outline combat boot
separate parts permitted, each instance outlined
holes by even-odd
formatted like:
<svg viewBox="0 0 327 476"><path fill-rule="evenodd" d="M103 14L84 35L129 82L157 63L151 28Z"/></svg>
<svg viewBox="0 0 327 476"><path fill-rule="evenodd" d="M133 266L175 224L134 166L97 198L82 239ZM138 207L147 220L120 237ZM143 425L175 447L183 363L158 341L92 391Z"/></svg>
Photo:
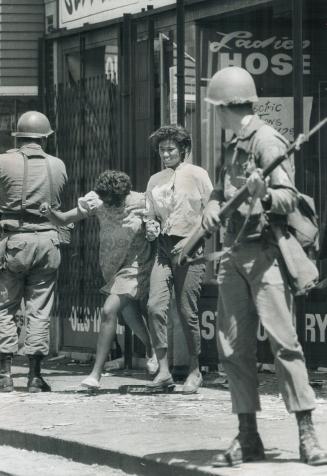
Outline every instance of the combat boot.
<svg viewBox="0 0 327 476"><path fill-rule="evenodd" d="M234 466L245 462L256 461L261 461L265 459L264 448L260 436L257 431L256 417L255 413L242 414L238 414L239 422L239 433L234 439L228 449L222 454L217 455L212 461L211 465L215 467Z"/></svg>
<svg viewBox="0 0 327 476"><path fill-rule="evenodd" d="M51 388L43 378L41 375L41 362L44 356L40 355L29 355L29 370L27 388L29 393L47 392L51 392Z"/></svg>
<svg viewBox="0 0 327 476"><path fill-rule="evenodd" d="M12 392L14 389L13 384L13 380L11 376L12 354L10 353L0 353L0 392Z"/></svg>
<svg viewBox="0 0 327 476"><path fill-rule="evenodd" d="M296 416L299 430L299 438L300 446L299 444L300 459L302 462L313 466L323 465L327 465L327 452L323 450L319 444L315 429L313 424L311 415L311 411L302 411L300 412L296 412Z"/></svg>

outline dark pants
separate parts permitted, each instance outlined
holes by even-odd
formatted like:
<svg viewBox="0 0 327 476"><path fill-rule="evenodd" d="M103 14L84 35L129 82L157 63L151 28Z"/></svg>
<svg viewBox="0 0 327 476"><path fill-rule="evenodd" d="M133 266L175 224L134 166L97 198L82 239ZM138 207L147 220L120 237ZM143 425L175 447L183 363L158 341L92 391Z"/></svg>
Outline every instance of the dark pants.
<svg viewBox="0 0 327 476"><path fill-rule="evenodd" d="M182 268L176 264L176 256L172 255L171 251L178 241L183 238L165 235L160 235L158 242L158 251L152 271L150 281L150 291L148 304L149 320L149 326L154 346L156 349L167 348L167 315L171 297L172 290L174 285L177 310L182 324L188 347L189 352L191 356L197 356L200 352L200 332L198 316L198 301L200 294L201 284L205 271L205 264L191 264Z"/></svg>

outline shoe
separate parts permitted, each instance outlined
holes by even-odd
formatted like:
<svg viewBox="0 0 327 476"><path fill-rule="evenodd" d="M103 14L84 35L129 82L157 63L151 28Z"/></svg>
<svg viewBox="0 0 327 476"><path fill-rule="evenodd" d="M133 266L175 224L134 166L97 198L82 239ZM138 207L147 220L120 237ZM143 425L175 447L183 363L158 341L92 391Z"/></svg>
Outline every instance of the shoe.
<svg viewBox="0 0 327 476"><path fill-rule="evenodd" d="M157 372L159 368L159 364L156 356L154 352L152 356L153 357L150 357L146 356L146 366L147 372L151 375L155 375Z"/></svg>
<svg viewBox="0 0 327 476"><path fill-rule="evenodd" d="M196 394L199 388L203 383L203 379L201 373L197 374L190 374L187 378L183 386L182 391L185 394Z"/></svg>
<svg viewBox="0 0 327 476"><path fill-rule="evenodd" d="M29 377L27 387L29 393L50 392L51 392L51 388L48 384L42 377L43 376L36 376L32 377Z"/></svg>
<svg viewBox="0 0 327 476"><path fill-rule="evenodd" d="M318 441L314 442L315 443L306 441L306 443L300 445L300 461L307 464L312 466L327 465L327 452L322 449L318 443Z"/></svg>
<svg viewBox="0 0 327 476"><path fill-rule="evenodd" d="M96 379L94 377L88 376L81 382L81 386L86 388L89 389L99 389L100 387L100 382Z"/></svg>
<svg viewBox="0 0 327 476"><path fill-rule="evenodd" d="M265 460L265 456L264 449L260 436L257 432L253 434L248 434L243 437L239 434L232 442L230 446L227 451L222 454L217 455L212 461L211 464L214 467L219 467L234 466L239 465L242 463L253 461L260 461Z"/></svg>
<svg viewBox="0 0 327 476"><path fill-rule="evenodd" d="M312 420L310 411L304 411L302 412L296 412L296 415L299 427L299 436L300 442L299 449L301 463L302 462L312 466L327 465L327 452L322 449L319 443Z"/></svg>
<svg viewBox="0 0 327 476"><path fill-rule="evenodd" d="M0 377L0 392L3 393L11 392L14 390L13 381L12 377L10 376L3 375L1 376Z"/></svg>
<svg viewBox="0 0 327 476"><path fill-rule="evenodd" d="M164 379L159 379L156 381L149 382L147 385L151 390L158 391L163 391L173 386L175 386L172 376L171 376Z"/></svg>

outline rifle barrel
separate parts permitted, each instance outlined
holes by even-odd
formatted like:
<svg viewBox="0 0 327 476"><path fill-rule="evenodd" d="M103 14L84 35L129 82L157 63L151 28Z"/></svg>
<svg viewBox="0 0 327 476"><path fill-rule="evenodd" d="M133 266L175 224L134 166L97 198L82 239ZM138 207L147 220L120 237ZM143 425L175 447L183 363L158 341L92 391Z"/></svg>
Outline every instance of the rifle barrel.
<svg viewBox="0 0 327 476"><path fill-rule="evenodd" d="M314 134L322 127L327 123L327 117L326 117L322 120L311 129L307 135L307 139L308 139Z"/></svg>

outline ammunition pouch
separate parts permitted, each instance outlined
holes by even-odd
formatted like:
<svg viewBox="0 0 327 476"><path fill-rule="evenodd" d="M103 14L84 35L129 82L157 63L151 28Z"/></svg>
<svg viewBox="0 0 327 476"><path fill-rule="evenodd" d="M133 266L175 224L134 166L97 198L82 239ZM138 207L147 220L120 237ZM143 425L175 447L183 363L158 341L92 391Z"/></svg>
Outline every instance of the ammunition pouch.
<svg viewBox="0 0 327 476"><path fill-rule="evenodd" d="M289 229L305 251L311 250L315 252L319 252L319 232L318 221L313 198L301 193L298 193L298 204L294 211L288 215L287 220Z"/></svg>
<svg viewBox="0 0 327 476"><path fill-rule="evenodd" d="M319 272L313 261L309 258L301 245L292 233L284 230L280 227L272 224L271 227L279 248L283 260L282 264L286 274L289 286L295 296L305 295L306 294L317 285L319 278Z"/></svg>

